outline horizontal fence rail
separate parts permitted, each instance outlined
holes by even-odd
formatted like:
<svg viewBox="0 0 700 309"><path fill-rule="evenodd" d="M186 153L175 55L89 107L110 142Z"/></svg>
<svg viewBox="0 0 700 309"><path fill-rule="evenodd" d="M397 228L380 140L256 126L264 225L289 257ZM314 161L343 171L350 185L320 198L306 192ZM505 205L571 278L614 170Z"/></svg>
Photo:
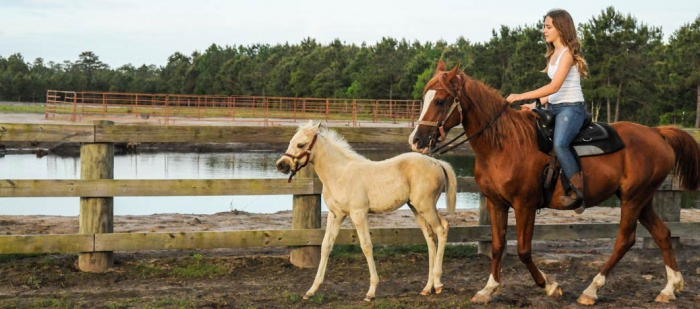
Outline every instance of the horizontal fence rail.
<svg viewBox="0 0 700 309"><path fill-rule="evenodd" d="M321 119L329 122L345 124L352 127L361 126L362 123L378 123L382 122L401 123L411 127L422 109L420 100L307 98L252 96L191 95L101 92L81 92L48 90L45 108L45 119L53 118L59 115L69 115L72 122L80 121L85 118L129 117L140 119L162 119L162 124L169 125L173 117L212 121L258 122L265 127L277 121L297 121L307 119Z"/></svg>
<svg viewBox="0 0 700 309"><path fill-rule="evenodd" d="M309 246L321 246L325 230L322 229L291 229L281 230L229 231L205 232L170 232L148 233L144 232L124 233L12 236L0 236L0 254L13 253L69 253L99 251L134 251L157 250L270 247ZM535 225L534 240L562 240L617 238L619 225L615 223L597 223L595 224L553 224ZM426 243L420 228L378 228L370 230L373 243L387 245L418 244ZM448 237L448 243L464 243L491 240L491 227L486 225L462 227L451 227ZM667 224L674 237L697 238L700 230L700 222L668 222ZM359 240L355 229L341 229L335 244L359 244ZM508 240L517 240L516 227L510 224L506 236ZM650 237L647 230L640 226L637 229L637 237Z"/></svg>

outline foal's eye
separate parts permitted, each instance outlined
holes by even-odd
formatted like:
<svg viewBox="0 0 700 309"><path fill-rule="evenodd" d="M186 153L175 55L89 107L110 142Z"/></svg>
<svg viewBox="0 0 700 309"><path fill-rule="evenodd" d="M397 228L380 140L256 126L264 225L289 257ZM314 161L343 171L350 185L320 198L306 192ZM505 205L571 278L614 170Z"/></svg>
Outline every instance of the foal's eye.
<svg viewBox="0 0 700 309"><path fill-rule="evenodd" d="M444 100L437 100L436 103L439 107L440 106L443 104Z"/></svg>
<svg viewBox="0 0 700 309"><path fill-rule="evenodd" d="M298 146L297 147L300 149L304 148L306 145L306 143L300 143L296 145Z"/></svg>

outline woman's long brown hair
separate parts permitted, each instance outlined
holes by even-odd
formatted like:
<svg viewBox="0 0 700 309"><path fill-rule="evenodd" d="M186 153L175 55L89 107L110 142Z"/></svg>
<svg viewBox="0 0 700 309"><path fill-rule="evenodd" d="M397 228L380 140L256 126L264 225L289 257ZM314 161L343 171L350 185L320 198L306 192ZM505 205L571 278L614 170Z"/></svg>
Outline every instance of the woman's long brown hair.
<svg viewBox="0 0 700 309"><path fill-rule="evenodd" d="M567 11L560 9L556 9L548 12L544 18L551 17L553 25L559 33L562 43L573 53L574 62L577 67L581 77L585 77L587 74L587 65L585 60L583 57L579 40L577 36L577 32L571 15ZM547 61L547 65L543 71L546 72L549 66L550 61L555 49L553 43L546 43L547 47L547 51L546 55Z"/></svg>

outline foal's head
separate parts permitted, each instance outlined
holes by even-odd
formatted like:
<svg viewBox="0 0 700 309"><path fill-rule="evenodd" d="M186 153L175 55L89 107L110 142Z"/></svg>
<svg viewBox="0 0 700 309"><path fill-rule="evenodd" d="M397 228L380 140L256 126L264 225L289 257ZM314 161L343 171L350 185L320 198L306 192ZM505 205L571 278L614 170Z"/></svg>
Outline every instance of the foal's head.
<svg viewBox="0 0 700 309"><path fill-rule="evenodd" d="M426 84L423 94L423 107L416 127L409 137L408 141L414 151L426 153L439 142L443 142L450 129L461 124L462 120L462 108L458 99L463 85L465 81L460 74L459 69L459 62L451 71L446 71L444 62L439 60L436 72L432 79Z"/></svg>
<svg viewBox="0 0 700 309"><path fill-rule="evenodd" d="M298 171L308 163L310 159L311 151L316 141L321 123L314 125L311 120L305 125L301 125L290 141L288 148L284 155L276 162L276 167L278 171L286 174L290 172L295 173Z"/></svg>

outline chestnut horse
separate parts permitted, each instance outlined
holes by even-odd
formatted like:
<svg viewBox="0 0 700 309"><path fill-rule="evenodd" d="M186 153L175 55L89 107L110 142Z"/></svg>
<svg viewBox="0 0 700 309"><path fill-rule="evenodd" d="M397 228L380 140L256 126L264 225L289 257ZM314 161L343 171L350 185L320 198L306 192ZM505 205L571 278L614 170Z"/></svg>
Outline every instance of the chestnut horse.
<svg viewBox="0 0 700 309"><path fill-rule="evenodd" d="M541 175L550 157L538 150L534 125L536 118L535 113L510 109L499 93L459 71L459 63L448 72L440 59L435 74L425 87L423 96L424 102L418 124L408 139L413 150L424 153L445 136L450 129L461 124L475 153L474 177L480 189L486 197L492 226L492 261L489 279L485 287L470 300L475 303L487 303L500 291L502 254L505 248L508 211L513 208L516 221L518 254L539 287L543 288L547 295L558 298L563 294L558 283L538 269L532 259L531 248L536 212L542 203ZM689 134L675 127L665 126L653 128L629 122L611 123L626 146L622 150L609 154L580 158L585 181L584 196L585 205L597 205L615 194L620 199L621 215L619 229L612 255L578 299L580 304L593 305L597 299L597 292L604 284L612 269L633 245L638 221L647 229L662 252L667 274L667 284L655 300L665 302L675 299L675 294L682 290L684 282L676 262L669 230L652 208L652 199L655 192L673 169L685 190L696 190L700 182L700 151L696 142ZM558 198L562 193L561 183L558 183L548 208L564 210Z"/></svg>

